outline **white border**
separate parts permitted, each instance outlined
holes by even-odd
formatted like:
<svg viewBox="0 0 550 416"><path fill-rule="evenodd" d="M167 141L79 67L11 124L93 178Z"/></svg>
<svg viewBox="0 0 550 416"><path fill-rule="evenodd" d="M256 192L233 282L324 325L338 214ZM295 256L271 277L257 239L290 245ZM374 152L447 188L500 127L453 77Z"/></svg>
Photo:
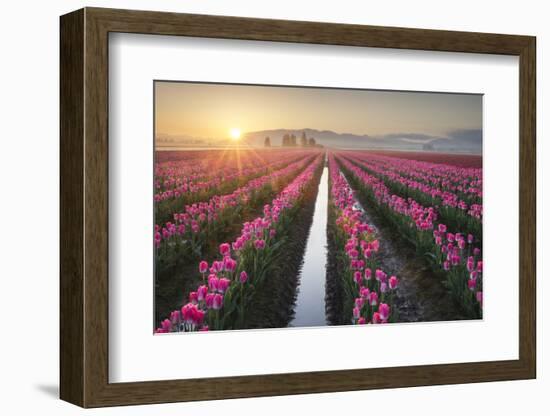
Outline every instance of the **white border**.
<svg viewBox="0 0 550 416"><path fill-rule="evenodd" d="M109 382L121 382L274 373L513 359L518 359L519 193L519 119L518 110L519 66L517 57L363 48L122 34L110 34L109 173ZM152 336L153 294L152 217L152 183L153 79L364 88L427 91L484 93L484 279L484 321L388 325L384 326L235 331L219 333Z"/></svg>

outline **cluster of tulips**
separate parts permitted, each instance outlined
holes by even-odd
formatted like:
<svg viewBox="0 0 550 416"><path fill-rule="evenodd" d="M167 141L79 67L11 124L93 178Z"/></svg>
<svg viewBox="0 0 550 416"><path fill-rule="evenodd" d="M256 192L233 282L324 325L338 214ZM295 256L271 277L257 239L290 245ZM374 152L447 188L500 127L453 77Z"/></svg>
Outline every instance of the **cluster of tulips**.
<svg viewBox="0 0 550 416"><path fill-rule="evenodd" d="M468 311L473 316L481 316L483 292L482 285L483 261L481 257L481 250L475 246L475 237L470 234L466 236L460 233L452 233L447 231L447 227L443 224L439 224L437 228L433 232L434 241L437 248L436 253L436 258L439 265L446 273L446 282L449 289L453 294Z"/></svg>
<svg viewBox="0 0 550 416"><path fill-rule="evenodd" d="M189 184L188 192L201 181L213 180L218 177L220 173L231 174L238 171L256 167L270 165L286 159L292 156L288 151L276 150L265 152L258 150L241 150L234 152L229 152L222 150L209 150L205 151L179 152L161 151L156 154L154 182L156 192L174 190L184 184Z"/></svg>
<svg viewBox="0 0 550 416"><path fill-rule="evenodd" d="M263 215L249 222L244 223L240 235L231 243L222 243L219 248L220 258L210 263L204 260L199 263L198 268L202 281L198 288L189 294L187 303L179 310L173 311L168 318L164 319L156 330L157 333L200 331L243 328L247 306L251 300L255 291L267 277L267 267L271 253L277 246L277 239L283 228L289 226L288 215L291 209L297 206L304 191L311 183L315 172L320 166L321 157L317 156L289 185L285 187L271 203L264 206Z"/></svg>
<svg viewBox="0 0 550 416"><path fill-rule="evenodd" d="M405 237L409 241L414 242L419 252L431 258L436 269L444 274L446 283L451 293L459 305L463 307L468 315L472 317L481 317L482 280L480 271L473 274L469 271L472 261L480 262L481 258L481 250L473 246L477 238L470 233L465 238L461 232L447 232L447 225L438 221L437 210L433 207L424 207L411 198L405 199L392 193L382 180L360 168L345 157L338 156L338 161L351 175L357 182L362 190L373 197L371 198Z"/></svg>
<svg viewBox="0 0 550 416"><path fill-rule="evenodd" d="M390 192L405 198L410 198L420 204L437 209L439 219L455 229L481 236L482 206L477 198L469 199L463 197L464 195L445 190L433 184L438 181L428 181L424 179L418 179L416 174L410 172L406 174L401 172L406 171L406 167L392 167L401 163L401 159L394 158L393 164L385 160L378 161L375 154L371 159L365 160L365 156L347 155L346 158L370 174L381 180L388 188Z"/></svg>
<svg viewBox="0 0 550 416"><path fill-rule="evenodd" d="M346 268L342 272L347 304L344 308L345 314L351 309L350 320L356 324L376 324L389 322L392 315L391 307L393 291L397 288L398 280L396 276L388 276L384 271L377 267L376 255L379 250L379 242L377 238L376 231L369 223L363 221L363 213L348 183L341 173L333 155L329 153L329 166L331 190L331 200L336 210L337 216L335 222L340 231L343 252L347 261Z"/></svg>
<svg viewBox="0 0 550 416"><path fill-rule="evenodd" d="M412 223L418 231L425 231L433 229L434 223L437 219L437 215L436 210L432 207L425 207L411 198L404 198L398 195L392 193L382 180L375 176L370 174L345 158L339 158L340 163L360 182L363 187L370 190L378 204L386 206L391 213L396 213L399 218L404 217L408 226Z"/></svg>
<svg viewBox="0 0 550 416"><path fill-rule="evenodd" d="M241 204L247 204L254 193L271 184L280 179L284 181L289 181L309 164L310 164L314 156L301 157L297 162L292 163L281 169L251 180L243 186L228 194L222 195L215 195L206 202L200 202L185 206L184 211L173 214L174 222L168 222L163 226L155 225L154 243L157 248L160 248L163 242L176 242L179 240L192 240L193 236L201 232L205 226L216 222L222 213L229 208L232 209Z"/></svg>
<svg viewBox="0 0 550 416"><path fill-rule="evenodd" d="M482 209L481 204L469 204L457 193L451 191L440 186L438 179L423 175L423 179L419 179L413 171L408 171L407 168L413 162L395 158L390 163L386 157L381 163L375 155L367 159L363 158L353 158L357 161L364 167L379 177L383 178L388 182L394 184L399 184L410 191L419 191L415 194L429 198L433 204L440 204L444 207L448 207L458 209L479 220L481 219ZM470 182L466 189L475 189ZM392 169L392 164L397 167ZM476 183L480 181L476 180Z"/></svg>
<svg viewBox="0 0 550 416"><path fill-rule="evenodd" d="M224 159L220 162L212 161L212 155L206 160L197 161L193 160L180 162L166 162L157 166L155 170L155 187L157 191L154 196L154 202L158 203L176 198L184 197L188 200L192 200L208 193L218 191L222 185L240 183L279 169L302 158L305 154L294 154L290 155L286 152L275 152L270 157L260 163L257 158L247 152L238 159Z"/></svg>
<svg viewBox="0 0 550 416"><path fill-rule="evenodd" d="M480 201L482 197L482 192L483 184L481 168L469 168L441 163L432 163L396 157L392 157L371 153L366 154L358 154L357 157L364 161L372 161L388 170L386 171L399 173L408 178L418 180L439 189L455 193L467 201ZM455 155L455 158L460 159L460 155Z"/></svg>

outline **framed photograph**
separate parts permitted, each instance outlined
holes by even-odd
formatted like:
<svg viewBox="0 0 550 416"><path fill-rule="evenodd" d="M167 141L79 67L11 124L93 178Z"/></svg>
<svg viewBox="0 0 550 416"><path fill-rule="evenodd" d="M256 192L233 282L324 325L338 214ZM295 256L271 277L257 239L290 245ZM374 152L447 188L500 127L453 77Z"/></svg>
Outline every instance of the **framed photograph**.
<svg viewBox="0 0 550 416"><path fill-rule="evenodd" d="M84 8L61 17L61 306L61 399L85 407L93 407L536 378L535 201L535 37L91 8Z"/></svg>

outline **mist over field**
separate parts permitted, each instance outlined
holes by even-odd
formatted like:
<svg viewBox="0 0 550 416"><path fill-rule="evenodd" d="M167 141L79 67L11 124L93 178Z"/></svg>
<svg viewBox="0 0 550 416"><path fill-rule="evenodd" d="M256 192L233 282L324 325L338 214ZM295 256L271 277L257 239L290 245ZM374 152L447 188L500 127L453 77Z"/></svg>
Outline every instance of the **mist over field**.
<svg viewBox="0 0 550 416"><path fill-rule="evenodd" d="M433 135L418 133L392 133L380 135L361 135L349 133L340 133L329 130L321 130L309 128L301 129L284 129L280 128L243 133L239 146L264 147L266 138L269 137L271 146L276 147L283 145L283 136L288 135L293 135L298 138L297 144L299 148L302 135L309 139L314 138L317 144L325 147L345 149L359 149L417 151L425 151L478 154L482 153L482 129L466 129L454 130L444 135ZM157 139L157 144L160 148L164 147L183 147L234 146L235 142L225 138L206 138L187 136L173 136L160 134Z"/></svg>
<svg viewBox="0 0 550 416"><path fill-rule="evenodd" d="M478 129L458 130L449 132L446 136L438 136L415 133L396 133L380 135L360 135L348 133L339 133L328 130L321 131L307 128L302 130L294 130L284 129L268 130L246 133L243 138L250 146L262 146L266 137L270 137L273 145L280 145L285 134L294 134L299 137L304 131L307 137L314 137L317 143L326 147L354 149L374 149L418 151L424 150L435 151L460 152L480 154L482 149L482 131Z"/></svg>

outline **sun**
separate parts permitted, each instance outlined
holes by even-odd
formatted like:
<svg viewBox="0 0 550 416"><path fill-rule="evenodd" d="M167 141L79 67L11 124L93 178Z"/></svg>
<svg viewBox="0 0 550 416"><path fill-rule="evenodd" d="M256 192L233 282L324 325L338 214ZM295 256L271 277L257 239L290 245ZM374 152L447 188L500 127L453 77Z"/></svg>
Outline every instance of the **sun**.
<svg viewBox="0 0 550 416"><path fill-rule="evenodd" d="M238 141L241 137L241 130L238 128L231 128L229 132L230 133L230 137L235 141Z"/></svg>

